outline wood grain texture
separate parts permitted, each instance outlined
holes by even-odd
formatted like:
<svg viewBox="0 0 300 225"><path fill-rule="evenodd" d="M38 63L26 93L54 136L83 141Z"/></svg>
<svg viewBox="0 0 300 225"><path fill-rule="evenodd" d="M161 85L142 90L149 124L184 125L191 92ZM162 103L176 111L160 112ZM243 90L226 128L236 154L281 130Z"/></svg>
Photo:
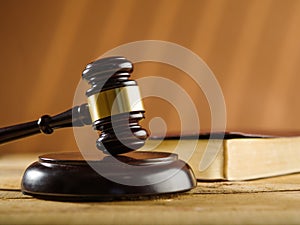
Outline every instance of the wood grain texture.
<svg viewBox="0 0 300 225"><path fill-rule="evenodd" d="M113 48L125 43L141 40L162 40L176 43L190 49L202 58L214 72L223 91L227 108L227 129L236 131L261 130L278 130L282 131L299 129L300 123L298 116L300 112L300 104L298 100L300 36L300 1L296 0L279 1L275 0L192 0L188 1L180 0L142 0L110 0L67 0L23 1L13 0L1 2L0 13L1 54L0 67L1 67L0 100L3 107L0 113L0 126L4 126L36 119L43 114L55 114L71 107L75 91L83 69L87 63ZM151 75L161 76L174 81L184 88L190 96L198 110L202 130L210 128L210 109L204 94L186 74L173 68L155 63L142 63L136 66L134 75L136 79ZM72 130L67 129L47 137L42 135L0 147L6 151L45 151L73 151L77 149ZM156 116L162 117L168 126L168 131L178 133L181 128L178 113L171 105L154 98L145 100L146 115L145 126ZM181 118L193 122L193 118Z"/></svg>
<svg viewBox="0 0 300 225"><path fill-rule="evenodd" d="M26 166L32 161L36 160L37 155L15 155L0 158L0 224L300 224L299 212L300 206L300 175L298 174L267 179L245 182L199 182L198 187L191 191L177 196L156 199L152 200L130 201L102 202L88 202L84 203L68 202L58 202L38 200L31 197L22 195L19 189L18 182Z"/></svg>

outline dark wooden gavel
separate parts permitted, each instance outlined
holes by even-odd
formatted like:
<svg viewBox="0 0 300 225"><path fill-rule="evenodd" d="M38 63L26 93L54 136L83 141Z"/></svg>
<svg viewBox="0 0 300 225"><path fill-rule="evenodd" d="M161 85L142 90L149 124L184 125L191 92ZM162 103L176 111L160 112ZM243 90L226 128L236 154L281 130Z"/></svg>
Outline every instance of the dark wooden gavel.
<svg viewBox="0 0 300 225"><path fill-rule="evenodd" d="M97 148L112 155L93 154L83 155L78 152L63 152L46 154L41 156L25 170L21 184L21 189L24 194L47 200L70 201L86 201L124 199L130 199L176 193L186 191L196 186L196 179L189 165L178 159L178 155L156 151L134 151L144 145L149 134L139 125L139 121L144 118L144 110L137 82L128 78L133 71L133 64L123 57L110 57L94 61L86 66L82 76L91 86L86 92L87 104L82 104L55 116L44 115L39 120L0 129L0 143L4 143L31 135L40 133L51 134L56 129L66 127L82 126L92 124L93 128L99 132L99 137L96 142Z"/></svg>
<svg viewBox="0 0 300 225"><path fill-rule="evenodd" d="M0 128L0 144L22 138L39 133L50 134L56 129L68 127L78 127L92 124L94 129L99 131L99 137L96 143L97 148L112 155L115 155L133 151L143 146L148 136L147 131L139 125L139 121L144 118L144 110L139 91L139 88L136 81L128 79L133 71L133 64L125 58L117 56L99 59L87 65L82 74L82 78L90 84L91 88L86 91L86 95L88 99L88 104L82 104L66 111L55 116L43 115L38 120L8 127Z"/></svg>

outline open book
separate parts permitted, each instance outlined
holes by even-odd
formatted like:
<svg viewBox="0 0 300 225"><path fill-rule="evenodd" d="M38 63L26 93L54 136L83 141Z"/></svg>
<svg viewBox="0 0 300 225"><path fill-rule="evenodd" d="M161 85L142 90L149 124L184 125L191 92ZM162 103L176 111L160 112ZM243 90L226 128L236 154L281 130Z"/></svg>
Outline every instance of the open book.
<svg viewBox="0 0 300 225"><path fill-rule="evenodd" d="M143 148L143 150L148 150L168 152L172 152L178 154L180 159L187 161L192 168L198 180L245 180L261 178L300 172L300 136L293 135L291 136L284 136L259 135L236 133L226 133L224 137L217 135L205 135L184 137L180 139L177 137L169 137L164 139L154 138L150 139ZM211 156L212 159L206 169L201 168L200 163L205 154L209 154L211 150L216 154ZM208 145L209 141L211 146L217 146L217 151L209 149Z"/></svg>

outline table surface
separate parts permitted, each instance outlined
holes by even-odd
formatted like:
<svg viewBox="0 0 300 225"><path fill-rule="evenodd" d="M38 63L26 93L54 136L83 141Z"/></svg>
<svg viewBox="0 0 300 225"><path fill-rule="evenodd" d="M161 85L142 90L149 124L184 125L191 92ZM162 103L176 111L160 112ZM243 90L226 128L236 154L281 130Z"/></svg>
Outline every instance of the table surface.
<svg viewBox="0 0 300 225"><path fill-rule="evenodd" d="M0 156L0 224L182 224L300 224L300 174L291 175L251 181L235 182L199 182L196 188L191 191L175 196L149 200L127 201L99 202L60 202L41 200L23 195L20 190L20 184L22 175L27 166L32 162L36 161L38 154L30 155L8 155Z"/></svg>

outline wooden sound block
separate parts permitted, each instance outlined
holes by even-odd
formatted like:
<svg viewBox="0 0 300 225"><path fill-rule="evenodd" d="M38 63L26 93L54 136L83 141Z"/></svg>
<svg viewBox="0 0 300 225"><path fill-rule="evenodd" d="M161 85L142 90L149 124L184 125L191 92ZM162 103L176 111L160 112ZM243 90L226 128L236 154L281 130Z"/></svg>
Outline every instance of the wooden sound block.
<svg viewBox="0 0 300 225"><path fill-rule="evenodd" d="M189 165L178 159L177 155L163 152L153 152L138 151L112 157L112 156L99 157L98 155L89 155L84 157L78 152L48 154L40 156L38 161L29 166L24 173L22 181L22 193L38 198L62 201L100 201L129 199L137 199L147 197L153 197L166 194L173 194L190 190L196 186L196 179Z"/></svg>

